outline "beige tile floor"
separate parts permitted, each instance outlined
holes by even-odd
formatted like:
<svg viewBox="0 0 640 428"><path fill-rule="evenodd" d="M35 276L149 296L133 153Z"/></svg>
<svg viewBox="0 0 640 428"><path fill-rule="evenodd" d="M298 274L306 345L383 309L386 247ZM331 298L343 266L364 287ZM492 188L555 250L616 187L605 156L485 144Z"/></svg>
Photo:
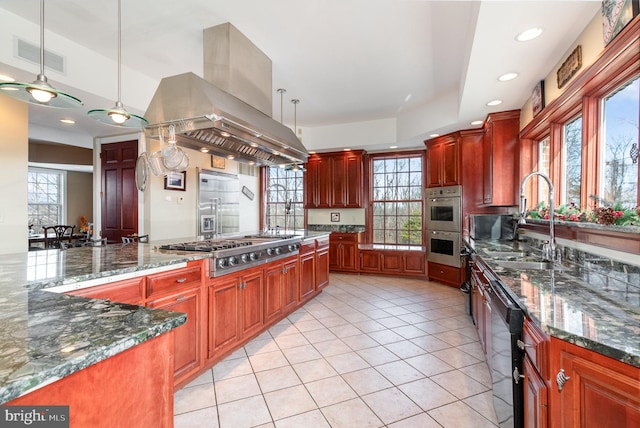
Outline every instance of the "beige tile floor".
<svg viewBox="0 0 640 428"><path fill-rule="evenodd" d="M222 428L264 427L291 428L360 428L373 427L412 428L497 427L492 404L490 377L474 326L465 311L466 296L456 289L423 280L386 277L331 274L330 284L320 295L225 359L175 394L175 428Z"/></svg>

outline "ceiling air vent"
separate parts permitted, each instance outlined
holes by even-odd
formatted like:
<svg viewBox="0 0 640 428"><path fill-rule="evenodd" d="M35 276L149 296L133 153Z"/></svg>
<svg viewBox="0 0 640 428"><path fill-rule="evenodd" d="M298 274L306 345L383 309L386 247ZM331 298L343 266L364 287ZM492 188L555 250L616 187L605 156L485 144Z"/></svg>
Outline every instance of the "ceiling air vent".
<svg viewBox="0 0 640 428"><path fill-rule="evenodd" d="M40 47L27 42L21 39L17 39L17 56L23 59L36 64L40 65ZM45 49L44 56L44 64L46 68L56 71L60 73L65 73L65 61L63 56L54 53Z"/></svg>

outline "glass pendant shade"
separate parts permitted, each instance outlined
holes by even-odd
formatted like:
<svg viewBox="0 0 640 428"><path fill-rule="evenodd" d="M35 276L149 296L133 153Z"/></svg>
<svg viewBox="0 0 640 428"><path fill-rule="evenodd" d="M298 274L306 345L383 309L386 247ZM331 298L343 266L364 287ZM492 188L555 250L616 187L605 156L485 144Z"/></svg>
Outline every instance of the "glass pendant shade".
<svg viewBox="0 0 640 428"><path fill-rule="evenodd" d="M148 125L148 121L143 117L134 114L127 111L121 102L117 101L114 107L110 109L94 109L87 112L88 116L100 122L110 125L131 128L136 128L140 129L145 127Z"/></svg>
<svg viewBox="0 0 640 428"><path fill-rule="evenodd" d="M109 125L130 128L135 128L139 129L144 128L148 125L148 121L143 117L130 113L125 109L121 100L121 0L118 0L118 99L112 109L94 109L87 112L88 116L96 120Z"/></svg>
<svg viewBox="0 0 640 428"><path fill-rule="evenodd" d="M44 74L44 0L40 1L40 71L35 81L31 83L15 82L0 82L0 89L5 94L15 99L37 105L60 108L75 108L83 105L81 100L64 92L55 89L48 83L47 78Z"/></svg>

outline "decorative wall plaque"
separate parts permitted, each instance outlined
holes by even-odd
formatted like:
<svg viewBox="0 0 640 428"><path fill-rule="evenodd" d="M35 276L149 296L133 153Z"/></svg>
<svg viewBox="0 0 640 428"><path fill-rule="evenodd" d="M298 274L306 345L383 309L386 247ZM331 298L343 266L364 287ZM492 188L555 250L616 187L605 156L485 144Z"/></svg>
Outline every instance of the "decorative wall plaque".
<svg viewBox="0 0 640 428"><path fill-rule="evenodd" d="M559 69L558 68L557 75L558 89L562 88L567 83L568 83L581 67L582 65L582 58L581 47L579 44L565 61Z"/></svg>

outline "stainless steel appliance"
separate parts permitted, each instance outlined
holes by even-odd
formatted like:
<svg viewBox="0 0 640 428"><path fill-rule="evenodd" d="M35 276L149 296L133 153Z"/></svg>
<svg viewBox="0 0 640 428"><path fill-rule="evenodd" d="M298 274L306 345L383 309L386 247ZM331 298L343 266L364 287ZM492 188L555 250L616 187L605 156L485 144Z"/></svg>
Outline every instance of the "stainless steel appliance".
<svg viewBox="0 0 640 428"><path fill-rule="evenodd" d="M462 267L461 254L461 205L462 185L426 189L426 216L425 221L427 232L428 261L455 267Z"/></svg>
<svg viewBox="0 0 640 428"><path fill-rule="evenodd" d="M239 178L235 175L220 173L204 169L198 171L198 211L197 216L198 236L209 239L225 234L239 232L239 199L240 191Z"/></svg>
<svg viewBox="0 0 640 428"><path fill-rule="evenodd" d="M459 185L455 186L449 186L434 188L428 188L426 191L426 225L428 230L432 230L460 232L461 228L461 206L462 186Z"/></svg>
<svg viewBox="0 0 640 428"><path fill-rule="evenodd" d="M461 257L461 237L459 232L455 232L431 230L427 232L427 240L428 254L427 258L429 261L459 268L462 264Z"/></svg>
<svg viewBox="0 0 640 428"><path fill-rule="evenodd" d="M210 264L210 277L218 277L225 274L231 273L270 262L289 256L298 254L302 237L291 235L281 235L270 238L251 238L215 239L166 244L158 247L162 250L193 251L210 252L213 260Z"/></svg>

